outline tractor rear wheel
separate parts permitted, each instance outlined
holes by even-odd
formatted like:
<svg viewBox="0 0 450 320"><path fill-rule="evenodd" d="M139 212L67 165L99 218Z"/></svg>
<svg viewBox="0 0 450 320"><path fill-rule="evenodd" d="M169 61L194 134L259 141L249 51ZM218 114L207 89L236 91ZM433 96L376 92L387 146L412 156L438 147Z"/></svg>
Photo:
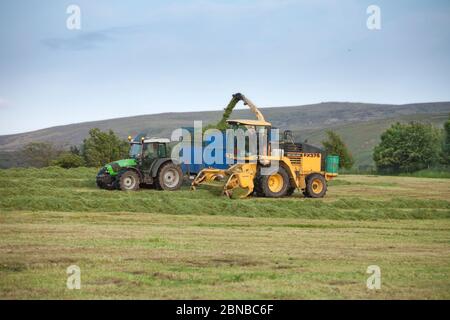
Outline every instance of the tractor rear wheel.
<svg viewBox="0 0 450 320"><path fill-rule="evenodd" d="M274 198L286 196L290 184L289 177L286 171L283 167L279 167L278 171L271 175L262 175L260 181L261 184L260 187L266 197L270 197Z"/></svg>
<svg viewBox="0 0 450 320"><path fill-rule="evenodd" d="M155 180L156 181L155 185L157 189L160 189L170 191L174 191L180 189L183 182L183 174L181 168L173 163L169 162L161 167L158 171L158 174Z"/></svg>
<svg viewBox="0 0 450 320"><path fill-rule="evenodd" d="M306 189L304 193L306 197L317 198L321 198L325 196L327 189L327 184L325 179L324 176L318 173L314 173L309 175L306 179Z"/></svg>
<svg viewBox="0 0 450 320"><path fill-rule="evenodd" d="M128 170L120 174L119 179L119 188L124 191L135 191L139 189L139 183L140 185L139 177L137 173L131 170Z"/></svg>

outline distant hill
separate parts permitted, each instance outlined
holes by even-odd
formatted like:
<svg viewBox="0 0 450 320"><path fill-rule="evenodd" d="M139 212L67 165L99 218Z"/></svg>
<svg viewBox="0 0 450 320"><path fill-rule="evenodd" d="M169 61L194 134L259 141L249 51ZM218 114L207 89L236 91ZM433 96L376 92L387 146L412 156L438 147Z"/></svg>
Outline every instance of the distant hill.
<svg viewBox="0 0 450 320"><path fill-rule="evenodd" d="M442 125L450 113L450 102L424 103L397 105L356 103L327 102L318 104L300 106L284 107L260 108L266 119L276 127L294 131L296 137L319 145L327 129L335 130L340 133L348 144L357 161L357 165L372 165L371 154L373 146L378 143L379 135L395 121L413 121L428 122L438 126ZM193 120L202 120L206 124L217 122L222 115L222 111L208 111L206 112L165 113L121 118L73 124L48 128L40 130L18 134L0 136L0 167L8 167L18 162L15 158L16 151L31 141L47 141L67 147L71 145L80 145L90 129L97 127L103 130L112 129L122 138L142 132L147 132L148 136L170 137L172 130L181 127L193 126ZM232 118L240 118L255 117L248 110L234 110Z"/></svg>

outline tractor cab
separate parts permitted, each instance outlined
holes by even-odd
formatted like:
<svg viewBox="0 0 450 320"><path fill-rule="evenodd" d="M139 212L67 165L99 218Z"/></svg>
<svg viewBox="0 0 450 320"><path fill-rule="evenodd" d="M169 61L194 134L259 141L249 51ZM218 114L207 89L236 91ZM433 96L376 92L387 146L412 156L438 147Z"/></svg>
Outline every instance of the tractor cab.
<svg viewBox="0 0 450 320"><path fill-rule="evenodd" d="M142 162L146 162L159 158L166 158L170 157L170 153L169 146L170 140L165 138L147 138L143 137L138 141L130 141L130 157ZM131 140L131 137L128 138Z"/></svg>

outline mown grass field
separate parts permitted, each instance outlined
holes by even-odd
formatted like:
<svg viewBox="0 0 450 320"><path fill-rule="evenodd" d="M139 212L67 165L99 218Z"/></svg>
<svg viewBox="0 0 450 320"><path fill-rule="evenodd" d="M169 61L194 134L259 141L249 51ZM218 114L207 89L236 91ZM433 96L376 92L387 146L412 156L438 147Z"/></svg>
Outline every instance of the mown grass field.
<svg viewBox="0 0 450 320"><path fill-rule="evenodd" d="M229 200L209 190L164 192L146 189L133 193L99 190L94 186L95 169L0 169L0 299L52 298L63 299L91 298L202 299L208 298L279 299L387 299L435 299L450 298L450 180L406 177L366 176L342 176L330 184L327 197L323 199L305 199L297 192L294 197L279 199L250 198L239 200ZM383 285L380 290L367 290L366 284L368 265L380 265ZM81 268L81 290L67 290L66 285L66 267L76 264Z"/></svg>

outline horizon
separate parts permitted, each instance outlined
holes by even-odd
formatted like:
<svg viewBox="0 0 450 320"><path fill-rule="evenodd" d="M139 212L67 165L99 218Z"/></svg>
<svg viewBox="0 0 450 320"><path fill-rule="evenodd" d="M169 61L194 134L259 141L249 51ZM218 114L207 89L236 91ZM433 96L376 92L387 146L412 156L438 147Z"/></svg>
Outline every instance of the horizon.
<svg viewBox="0 0 450 320"><path fill-rule="evenodd" d="M147 116L152 116L170 114L190 113L213 112L218 112L223 111L224 106L217 110L213 109L200 110L192 111L170 111L157 113L139 114L110 118L91 120L79 122L66 123L52 126L34 129L34 130L18 132L9 134L0 134L0 137L25 134L31 133L44 130L49 129L74 125L115 120L129 118ZM337 101L327 101L315 103L301 105L279 106L268 106L258 107L258 109L283 108L294 108L311 106L323 104L355 104L376 105L397 106L401 106L423 104L441 104L450 103L450 99L449 101L440 101L420 102L416 102L400 104L381 103L363 102ZM244 111L249 110L241 105L237 105L234 111Z"/></svg>
<svg viewBox="0 0 450 320"><path fill-rule="evenodd" d="M360 103L401 105L450 101L450 2L442 0L430 2L400 0L395 2L384 0L341 1L271 0L208 1L196 0L147 1L139 0L128 2L97 0L61 1L19 2L7 0L0 3L0 135L11 135L78 123L164 113L221 111L233 92L242 91L258 105L266 107L311 105L317 103L347 101L367 101ZM371 15L367 11L372 4L380 8L380 25L378 29L369 29L367 22ZM73 3L79 10L79 25L70 25L74 14Z"/></svg>

